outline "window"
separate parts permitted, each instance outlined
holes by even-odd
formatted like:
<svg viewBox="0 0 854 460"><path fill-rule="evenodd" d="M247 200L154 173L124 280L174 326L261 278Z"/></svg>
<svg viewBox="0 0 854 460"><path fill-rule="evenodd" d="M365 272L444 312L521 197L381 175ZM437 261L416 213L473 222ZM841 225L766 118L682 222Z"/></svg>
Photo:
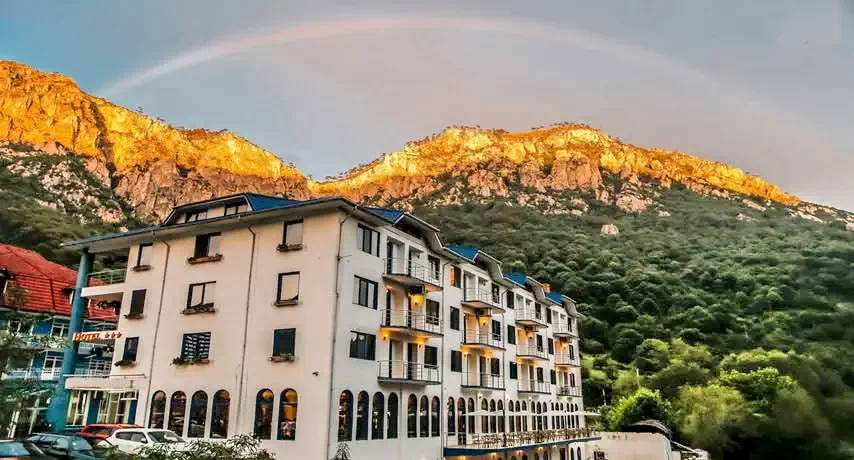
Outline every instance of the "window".
<svg viewBox="0 0 854 460"><path fill-rule="evenodd" d="M517 374L518 372L517 368L517 364L514 362L510 362L509 365L509 377L514 380L518 378Z"/></svg>
<svg viewBox="0 0 854 460"><path fill-rule="evenodd" d="M567 349L569 358L572 360L576 359L575 358L575 354L573 345L569 344Z"/></svg>
<svg viewBox="0 0 854 460"><path fill-rule="evenodd" d="M146 292L145 288L140 290L134 290L132 293L131 299L129 316L134 317L138 317L143 314L146 296Z"/></svg>
<svg viewBox="0 0 854 460"><path fill-rule="evenodd" d="M462 437L466 432L466 416L465 418L466 408L465 401L463 398L459 398L457 402L457 419L458 431Z"/></svg>
<svg viewBox="0 0 854 460"><path fill-rule="evenodd" d="M491 374L495 376L499 376L501 373L500 374L501 366L500 359L498 358L491 358L490 364L490 368Z"/></svg>
<svg viewBox="0 0 854 460"><path fill-rule="evenodd" d="M224 439L228 437L229 410L230 400L230 395L228 391L224 390L219 390L214 394L212 408L211 425L210 438Z"/></svg>
<svg viewBox="0 0 854 460"><path fill-rule="evenodd" d="M247 203L238 203L236 204L229 205L225 207L224 216L233 215L246 212L249 210Z"/></svg>
<svg viewBox="0 0 854 460"><path fill-rule="evenodd" d="M183 434L186 404L186 397L184 393L180 391L176 391L171 397L169 413L168 429L174 432L180 436Z"/></svg>
<svg viewBox="0 0 854 460"><path fill-rule="evenodd" d="M204 437L206 420L207 406L208 399L207 394L203 391L197 391L192 395L189 417L189 423L187 437L192 438L200 438Z"/></svg>
<svg viewBox="0 0 854 460"><path fill-rule="evenodd" d="M256 396L256 402L254 424L253 433L255 438L265 440L271 439L273 412L273 407L274 393L269 389L261 389Z"/></svg>
<svg viewBox="0 0 854 460"><path fill-rule="evenodd" d="M536 368L536 377L538 382L542 382L544 381L544 377L543 368L538 368L540 367Z"/></svg>
<svg viewBox="0 0 854 460"><path fill-rule="evenodd" d="M536 345L537 351L543 352L543 337L540 335L536 335Z"/></svg>
<svg viewBox="0 0 854 460"><path fill-rule="evenodd" d="M535 315L536 319L541 319L542 317L542 308L540 304L536 302L535 307Z"/></svg>
<svg viewBox="0 0 854 460"><path fill-rule="evenodd" d="M407 437L412 438L417 437L417 398L414 394L410 394L408 398L407 407Z"/></svg>
<svg viewBox="0 0 854 460"><path fill-rule="evenodd" d="M66 322L62 322L54 319L52 322L51 327L50 335L54 337L67 337L69 329L69 324Z"/></svg>
<svg viewBox="0 0 854 460"><path fill-rule="evenodd" d="M433 256L428 256L429 275L432 279L439 280L440 278L440 260Z"/></svg>
<svg viewBox="0 0 854 460"><path fill-rule="evenodd" d="M349 357L353 358L369 360L375 360L375 335L362 333L353 331L351 332L350 351Z"/></svg>
<svg viewBox="0 0 854 460"><path fill-rule="evenodd" d="M451 372L462 372L462 355L460 351L456 350L451 350Z"/></svg>
<svg viewBox="0 0 854 460"><path fill-rule="evenodd" d="M289 357L293 359L295 352L295 338L296 328L288 328L286 329L278 329L274 331L273 344L273 356L278 357Z"/></svg>
<svg viewBox="0 0 854 460"><path fill-rule="evenodd" d="M508 324L507 329L507 343L516 345L516 331L514 326Z"/></svg>
<svg viewBox="0 0 854 460"><path fill-rule="evenodd" d="M546 320L548 324L551 324L552 322L552 312L550 308L546 308Z"/></svg>
<svg viewBox="0 0 854 460"><path fill-rule="evenodd" d="M460 268L456 266L452 266L450 273L450 282L453 287L461 288L462 272Z"/></svg>
<svg viewBox="0 0 854 460"><path fill-rule="evenodd" d="M363 391L358 394L356 417L356 440L368 440L368 412L369 396L367 392Z"/></svg>
<svg viewBox="0 0 854 460"><path fill-rule="evenodd" d="M507 308L511 309L515 309L515 294L511 291L507 291L506 294L506 304Z"/></svg>
<svg viewBox="0 0 854 460"><path fill-rule="evenodd" d="M383 439L385 410L384 405L384 395L380 392L376 392L373 397L371 423L371 439Z"/></svg>
<svg viewBox="0 0 854 460"><path fill-rule="evenodd" d="M439 312L440 306L438 302L433 300L428 299L425 304L426 315L425 319L427 324L434 325L438 326L439 322Z"/></svg>
<svg viewBox="0 0 854 460"><path fill-rule="evenodd" d="M196 283L189 286L187 302L187 310L193 310L204 309L212 307L214 303L215 290L216 282L207 282L205 283Z"/></svg>
<svg viewBox="0 0 854 460"><path fill-rule="evenodd" d="M360 250L375 256L380 256L380 236L378 232L359 223L357 231L358 239L357 243Z"/></svg>
<svg viewBox="0 0 854 460"><path fill-rule="evenodd" d="M431 403L431 428L430 433L431 437L438 437L440 434L440 401L437 396L433 396Z"/></svg>
<svg viewBox="0 0 854 460"><path fill-rule="evenodd" d="M339 401L338 434L338 442L352 441L353 395L349 390L345 390L340 394Z"/></svg>
<svg viewBox="0 0 854 460"><path fill-rule="evenodd" d="M185 215L185 222L193 222L206 219L207 217L207 209L187 212Z"/></svg>
<svg viewBox="0 0 854 460"><path fill-rule="evenodd" d="M398 398L396 393L390 393L388 400L387 421L387 439L396 439L398 432Z"/></svg>
<svg viewBox="0 0 854 460"><path fill-rule="evenodd" d="M569 376L569 378L570 386L575 387L576 385L575 378L575 374L573 373L572 372Z"/></svg>
<svg viewBox="0 0 854 460"><path fill-rule="evenodd" d="M448 435L454 435L456 431L455 424L456 419L455 410L455 403L453 398L448 398L446 410L447 412L447 417L446 422Z"/></svg>
<svg viewBox="0 0 854 460"><path fill-rule="evenodd" d="M469 433L475 433L476 426L475 425L475 415L469 415L468 424ZM470 414L474 413L475 409L475 404L473 398L469 398L468 403L468 413Z"/></svg>
<svg viewBox="0 0 854 460"><path fill-rule="evenodd" d="M489 416L484 414L481 418L481 433L489 433ZM489 411L488 401L484 398L481 403L481 412L485 413Z"/></svg>
<svg viewBox="0 0 854 460"><path fill-rule="evenodd" d="M548 350L549 354L554 354L554 342L552 338L548 338L547 340Z"/></svg>
<svg viewBox="0 0 854 460"><path fill-rule="evenodd" d="M437 348L433 346L425 346L424 351L424 361L425 365L434 366L438 366Z"/></svg>
<svg viewBox="0 0 854 460"><path fill-rule="evenodd" d="M420 437L428 437L429 433L429 422L428 407L429 401L427 396L422 396L420 400L419 413L419 431Z"/></svg>
<svg viewBox="0 0 854 460"><path fill-rule="evenodd" d="M303 242L303 220L298 220L296 221L285 222L283 226L283 236L282 241L285 248L294 249L301 247Z"/></svg>
<svg viewBox="0 0 854 460"><path fill-rule="evenodd" d="M299 272L290 272L286 273L280 273L278 277L276 305L294 305L298 303L299 297L299 286L300 276Z"/></svg>
<svg viewBox="0 0 854 460"><path fill-rule="evenodd" d="M220 247L221 233L210 233L210 234L197 235L195 243L194 253L193 257L198 258L214 256L220 254Z"/></svg>
<svg viewBox="0 0 854 460"><path fill-rule="evenodd" d="M460 330L460 310L455 307L450 307L450 328L453 330Z"/></svg>
<svg viewBox="0 0 854 460"><path fill-rule="evenodd" d="M153 247L152 243L139 244L137 253L136 266L137 267L149 266L151 262L151 258Z"/></svg>
<svg viewBox="0 0 854 460"><path fill-rule="evenodd" d="M555 370L551 370L550 373L550 382L553 386L554 385L557 383L556 380L556 374Z"/></svg>
<svg viewBox="0 0 854 460"><path fill-rule="evenodd" d="M211 334L210 332L204 332L200 333L191 333L183 335L182 347L180 356L182 360L187 361L203 360L209 358L209 354Z"/></svg>
<svg viewBox="0 0 854 460"><path fill-rule="evenodd" d="M377 309L378 303L378 283L356 276L355 275L354 288L354 303L368 308Z"/></svg>
<svg viewBox="0 0 854 460"><path fill-rule="evenodd" d="M491 324L492 330L493 340L497 341L501 341L502 326L500 322L495 320L492 320Z"/></svg>
<svg viewBox="0 0 854 460"><path fill-rule="evenodd" d="M139 337L129 337L125 339L122 361L131 362L135 362L137 357L137 353L139 340Z"/></svg>
<svg viewBox="0 0 854 460"><path fill-rule="evenodd" d="M166 405L166 394L162 391L156 391L152 398L149 419L149 428L157 428L162 429L165 415Z"/></svg>

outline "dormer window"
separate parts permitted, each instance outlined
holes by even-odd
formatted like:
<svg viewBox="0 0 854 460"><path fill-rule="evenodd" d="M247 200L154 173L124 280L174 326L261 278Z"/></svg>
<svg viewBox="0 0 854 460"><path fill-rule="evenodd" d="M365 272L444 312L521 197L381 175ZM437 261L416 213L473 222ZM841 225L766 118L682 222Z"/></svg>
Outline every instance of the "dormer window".
<svg viewBox="0 0 854 460"><path fill-rule="evenodd" d="M246 212L249 210L247 203L240 203L226 206L224 214L226 216L233 215Z"/></svg>
<svg viewBox="0 0 854 460"><path fill-rule="evenodd" d="M185 215L185 222L194 222L207 219L207 209L187 212Z"/></svg>

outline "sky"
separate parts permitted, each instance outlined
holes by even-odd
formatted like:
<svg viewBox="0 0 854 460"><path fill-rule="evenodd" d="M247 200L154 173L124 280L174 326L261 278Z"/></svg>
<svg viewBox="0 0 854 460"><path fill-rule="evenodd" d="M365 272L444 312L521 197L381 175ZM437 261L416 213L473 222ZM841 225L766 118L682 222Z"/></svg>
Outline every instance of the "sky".
<svg viewBox="0 0 854 460"><path fill-rule="evenodd" d="M429 2L374 0L253 1L197 0L29 1L0 0L0 57L72 76L85 91L180 126L231 130L273 152L316 179L337 174L455 124L520 130L565 121L588 123L631 144L672 149L739 166L806 200L854 211L854 0L779 0L692 2L681 0L570 1L436 0Z"/></svg>

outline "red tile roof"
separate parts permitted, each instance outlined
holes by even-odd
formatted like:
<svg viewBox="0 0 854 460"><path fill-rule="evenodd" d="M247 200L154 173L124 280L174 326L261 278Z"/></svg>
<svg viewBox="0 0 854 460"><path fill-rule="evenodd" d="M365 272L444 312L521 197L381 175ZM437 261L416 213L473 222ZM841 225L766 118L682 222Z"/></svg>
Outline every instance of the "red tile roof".
<svg viewBox="0 0 854 460"><path fill-rule="evenodd" d="M0 244L0 270L5 270L13 275L9 285L26 289L23 304L14 306L4 305L9 308L55 315L70 316L70 307L69 292L73 290L76 282L77 272L72 269L52 262L35 252L27 249L5 244ZM114 310L108 309L93 308L90 304L85 318L109 321L116 321L116 316ZM5 304L5 300L0 296L0 304Z"/></svg>

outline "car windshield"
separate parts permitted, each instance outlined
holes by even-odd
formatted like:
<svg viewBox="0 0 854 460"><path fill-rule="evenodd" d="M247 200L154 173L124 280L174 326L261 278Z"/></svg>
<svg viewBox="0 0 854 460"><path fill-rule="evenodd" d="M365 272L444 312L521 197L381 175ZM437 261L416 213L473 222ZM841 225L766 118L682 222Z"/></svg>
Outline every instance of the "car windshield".
<svg viewBox="0 0 854 460"><path fill-rule="evenodd" d="M157 443L180 443L185 441L173 432L164 430L165 431L152 431L148 433L151 438Z"/></svg>
<svg viewBox="0 0 854 460"><path fill-rule="evenodd" d="M91 444L86 440L82 438L70 438L71 445L73 450L77 451L92 450Z"/></svg>
<svg viewBox="0 0 854 460"><path fill-rule="evenodd" d="M44 455L44 453L33 444L29 442L5 442L0 444L0 457L22 457L38 455Z"/></svg>

